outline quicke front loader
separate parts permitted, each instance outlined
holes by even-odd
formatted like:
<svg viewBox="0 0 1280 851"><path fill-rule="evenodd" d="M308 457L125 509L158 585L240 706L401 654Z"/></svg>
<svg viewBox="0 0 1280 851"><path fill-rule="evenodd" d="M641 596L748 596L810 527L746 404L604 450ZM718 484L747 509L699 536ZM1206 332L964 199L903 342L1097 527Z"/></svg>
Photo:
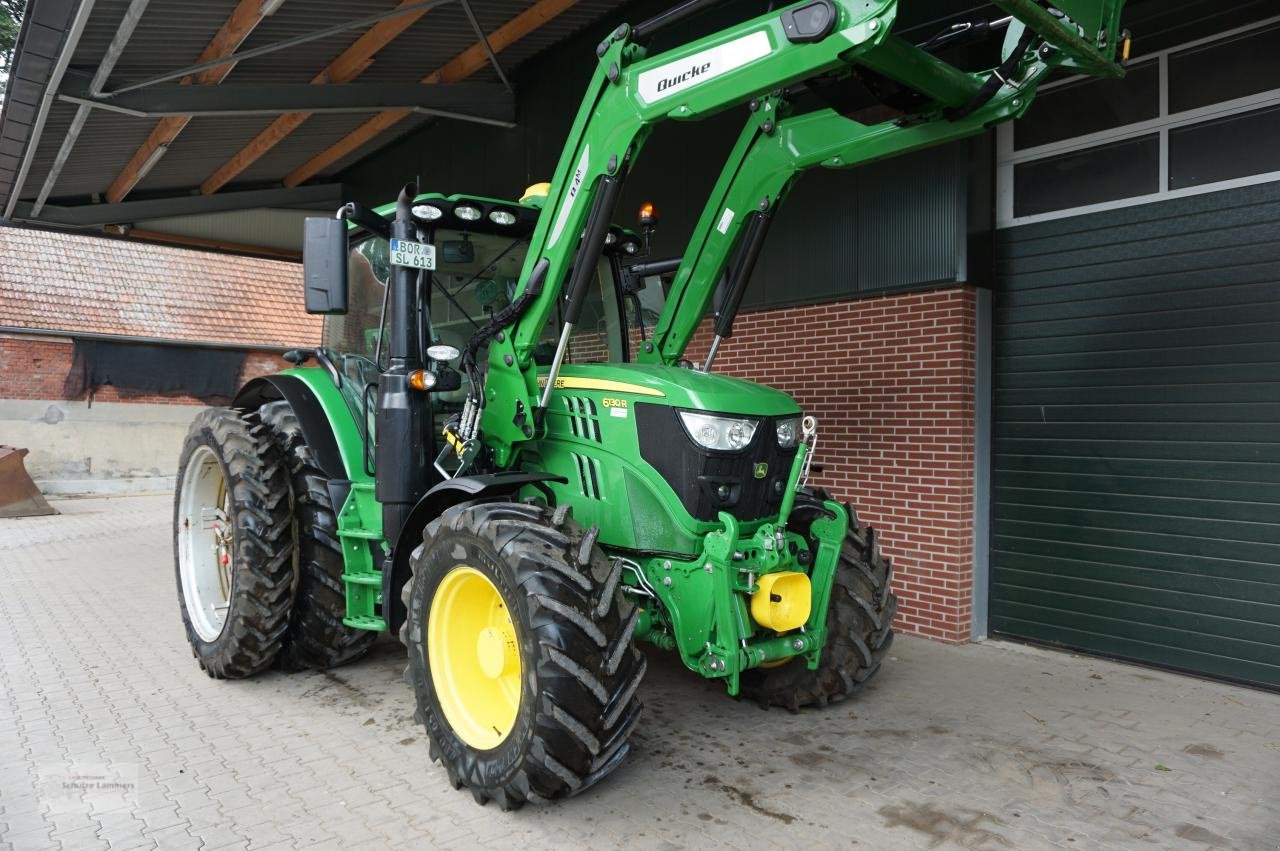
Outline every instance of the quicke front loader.
<svg viewBox="0 0 1280 851"><path fill-rule="evenodd" d="M198 415L183 448L175 504L176 573L183 616L194 655L212 677L246 677L268 668L326 668L354 660L386 629L403 640L419 718L453 785L508 808L576 793L599 781L622 761L641 712L637 692L646 664L637 641L675 652L689 669L763 703L798 709L851 695L877 671L890 644L896 602L873 534L848 507L807 484L818 424L779 390L712 373L775 212L800 174L811 168L845 168L974 134L1025 112L1045 76L1057 70L1119 77L1128 38L1117 29L1122 0L995 0L1009 17L957 26L918 46L894 34L898 0L806 0L653 56L645 47L653 35L713 3L693 0L636 26L621 25L597 47L597 66L552 179L516 202L404 189L395 203L374 209L348 203L333 218L307 219L304 270L307 310L326 315L323 346L287 355L297 367L246 384L232 406ZM747 121L680 258L645 257L654 216L646 207L638 234L612 224L621 188L650 131L662 120L697 120L734 107ZM997 67L969 73L940 60L938 50L1003 27L1002 59ZM694 331L710 315L715 339L697 365L685 359Z"/></svg>

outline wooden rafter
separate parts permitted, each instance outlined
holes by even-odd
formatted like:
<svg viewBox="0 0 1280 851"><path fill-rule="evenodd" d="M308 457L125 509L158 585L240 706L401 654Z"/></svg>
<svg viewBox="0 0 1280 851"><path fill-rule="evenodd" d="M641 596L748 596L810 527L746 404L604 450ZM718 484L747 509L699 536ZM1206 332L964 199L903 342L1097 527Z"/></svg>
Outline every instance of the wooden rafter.
<svg viewBox="0 0 1280 851"><path fill-rule="evenodd" d="M144 142L135 152L110 185L106 194L107 203L119 203L128 195L144 175L143 168L159 148L170 146L191 120L185 116L172 116L160 120ZM263 0L241 0L197 59L196 64L226 57L232 54L263 19ZM234 63L228 63L182 78L181 84L216 85L228 76L234 67Z"/></svg>
<svg viewBox="0 0 1280 851"><path fill-rule="evenodd" d="M315 155L284 178L285 186L292 187L299 185L366 144L412 113L408 110L387 110L377 114L325 150ZM560 15L575 4L578 0L541 0L489 34L488 41L494 52L500 52ZM421 82L427 84L456 83L486 67L489 61L483 43L476 42L444 65L422 78Z"/></svg>
<svg viewBox="0 0 1280 851"><path fill-rule="evenodd" d="M164 243L205 250L253 255L293 261L301 261L302 253L298 251L212 239L166 233L117 225L104 227L103 231L108 234L148 242Z"/></svg>
<svg viewBox="0 0 1280 851"><path fill-rule="evenodd" d="M377 52L387 45L426 13L425 9L381 21L370 28L311 80L312 85L342 84L353 80L368 68ZM302 125L313 113L294 112L281 115L238 152L223 164L201 184L201 192L207 195L218 191ZM421 0L402 0L398 8L416 4Z"/></svg>

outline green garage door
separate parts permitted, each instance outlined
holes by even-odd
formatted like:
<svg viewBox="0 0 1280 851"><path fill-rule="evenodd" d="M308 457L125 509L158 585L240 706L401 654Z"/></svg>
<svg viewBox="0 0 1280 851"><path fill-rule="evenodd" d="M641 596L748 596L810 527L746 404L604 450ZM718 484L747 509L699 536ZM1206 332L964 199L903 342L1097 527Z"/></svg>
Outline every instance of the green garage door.
<svg viewBox="0 0 1280 851"><path fill-rule="evenodd" d="M1280 687L1280 183L1008 229L1000 233L994 317L994 415L990 622L991 631L1223 677Z"/></svg>

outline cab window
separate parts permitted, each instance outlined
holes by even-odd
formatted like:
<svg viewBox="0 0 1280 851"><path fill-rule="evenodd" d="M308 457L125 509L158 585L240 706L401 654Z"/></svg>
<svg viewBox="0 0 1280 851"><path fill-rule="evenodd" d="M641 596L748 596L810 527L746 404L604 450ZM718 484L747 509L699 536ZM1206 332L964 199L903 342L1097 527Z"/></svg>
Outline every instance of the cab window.
<svg viewBox="0 0 1280 851"><path fill-rule="evenodd" d="M573 364L620 362L628 359L622 339L623 318L611 260L604 256L597 265L596 274L590 283L579 320L570 336L564 362ZM535 362L542 367L552 364L564 321L558 309L547 321L534 354Z"/></svg>
<svg viewBox="0 0 1280 851"><path fill-rule="evenodd" d="M372 396L378 380L380 366L376 361L379 349L378 342L382 335L382 309L390 272L389 244L381 237L369 237L352 244L348 254L348 312L344 315L325 316L322 333L322 345L330 354L342 375L341 392L357 423L363 423L363 429L371 431L374 406Z"/></svg>
<svg viewBox="0 0 1280 851"><path fill-rule="evenodd" d="M435 231L436 269L430 276L431 337L433 342L448 344L462 350L476 331L488 322L491 314L509 304L514 294L528 246L527 238L440 229Z"/></svg>
<svg viewBox="0 0 1280 851"><path fill-rule="evenodd" d="M358 356L372 361L377 351L377 344L381 331L382 309L386 288L390 275L389 248L387 240L378 237L370 237L354 244L348 254L348 312L344 315L332 315L325 318L323 333L323 346L334 353Z"/></svg>

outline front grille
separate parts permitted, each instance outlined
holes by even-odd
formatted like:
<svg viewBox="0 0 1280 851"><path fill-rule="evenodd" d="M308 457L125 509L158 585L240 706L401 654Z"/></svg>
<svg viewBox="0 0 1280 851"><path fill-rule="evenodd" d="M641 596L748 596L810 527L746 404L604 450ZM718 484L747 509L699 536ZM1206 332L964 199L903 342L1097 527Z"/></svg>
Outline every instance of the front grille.
<svg viewBox="0 0 1280 851"><path fill-rule="evenodd" d="M777 513L796 450L779 448L776 438L776 418L763 417L749 446L735 452L709 451L696 444L688 435L680 421L677 408L638 401L634 406L641 455L671 486L688 512L697 520L715 520L719 511L729 511L742 521L757 520ZM764 478L756 478L756 466L762 463L767 465ZM729 487L727 498L722 499L718 492L722 485Z"/></svg>

